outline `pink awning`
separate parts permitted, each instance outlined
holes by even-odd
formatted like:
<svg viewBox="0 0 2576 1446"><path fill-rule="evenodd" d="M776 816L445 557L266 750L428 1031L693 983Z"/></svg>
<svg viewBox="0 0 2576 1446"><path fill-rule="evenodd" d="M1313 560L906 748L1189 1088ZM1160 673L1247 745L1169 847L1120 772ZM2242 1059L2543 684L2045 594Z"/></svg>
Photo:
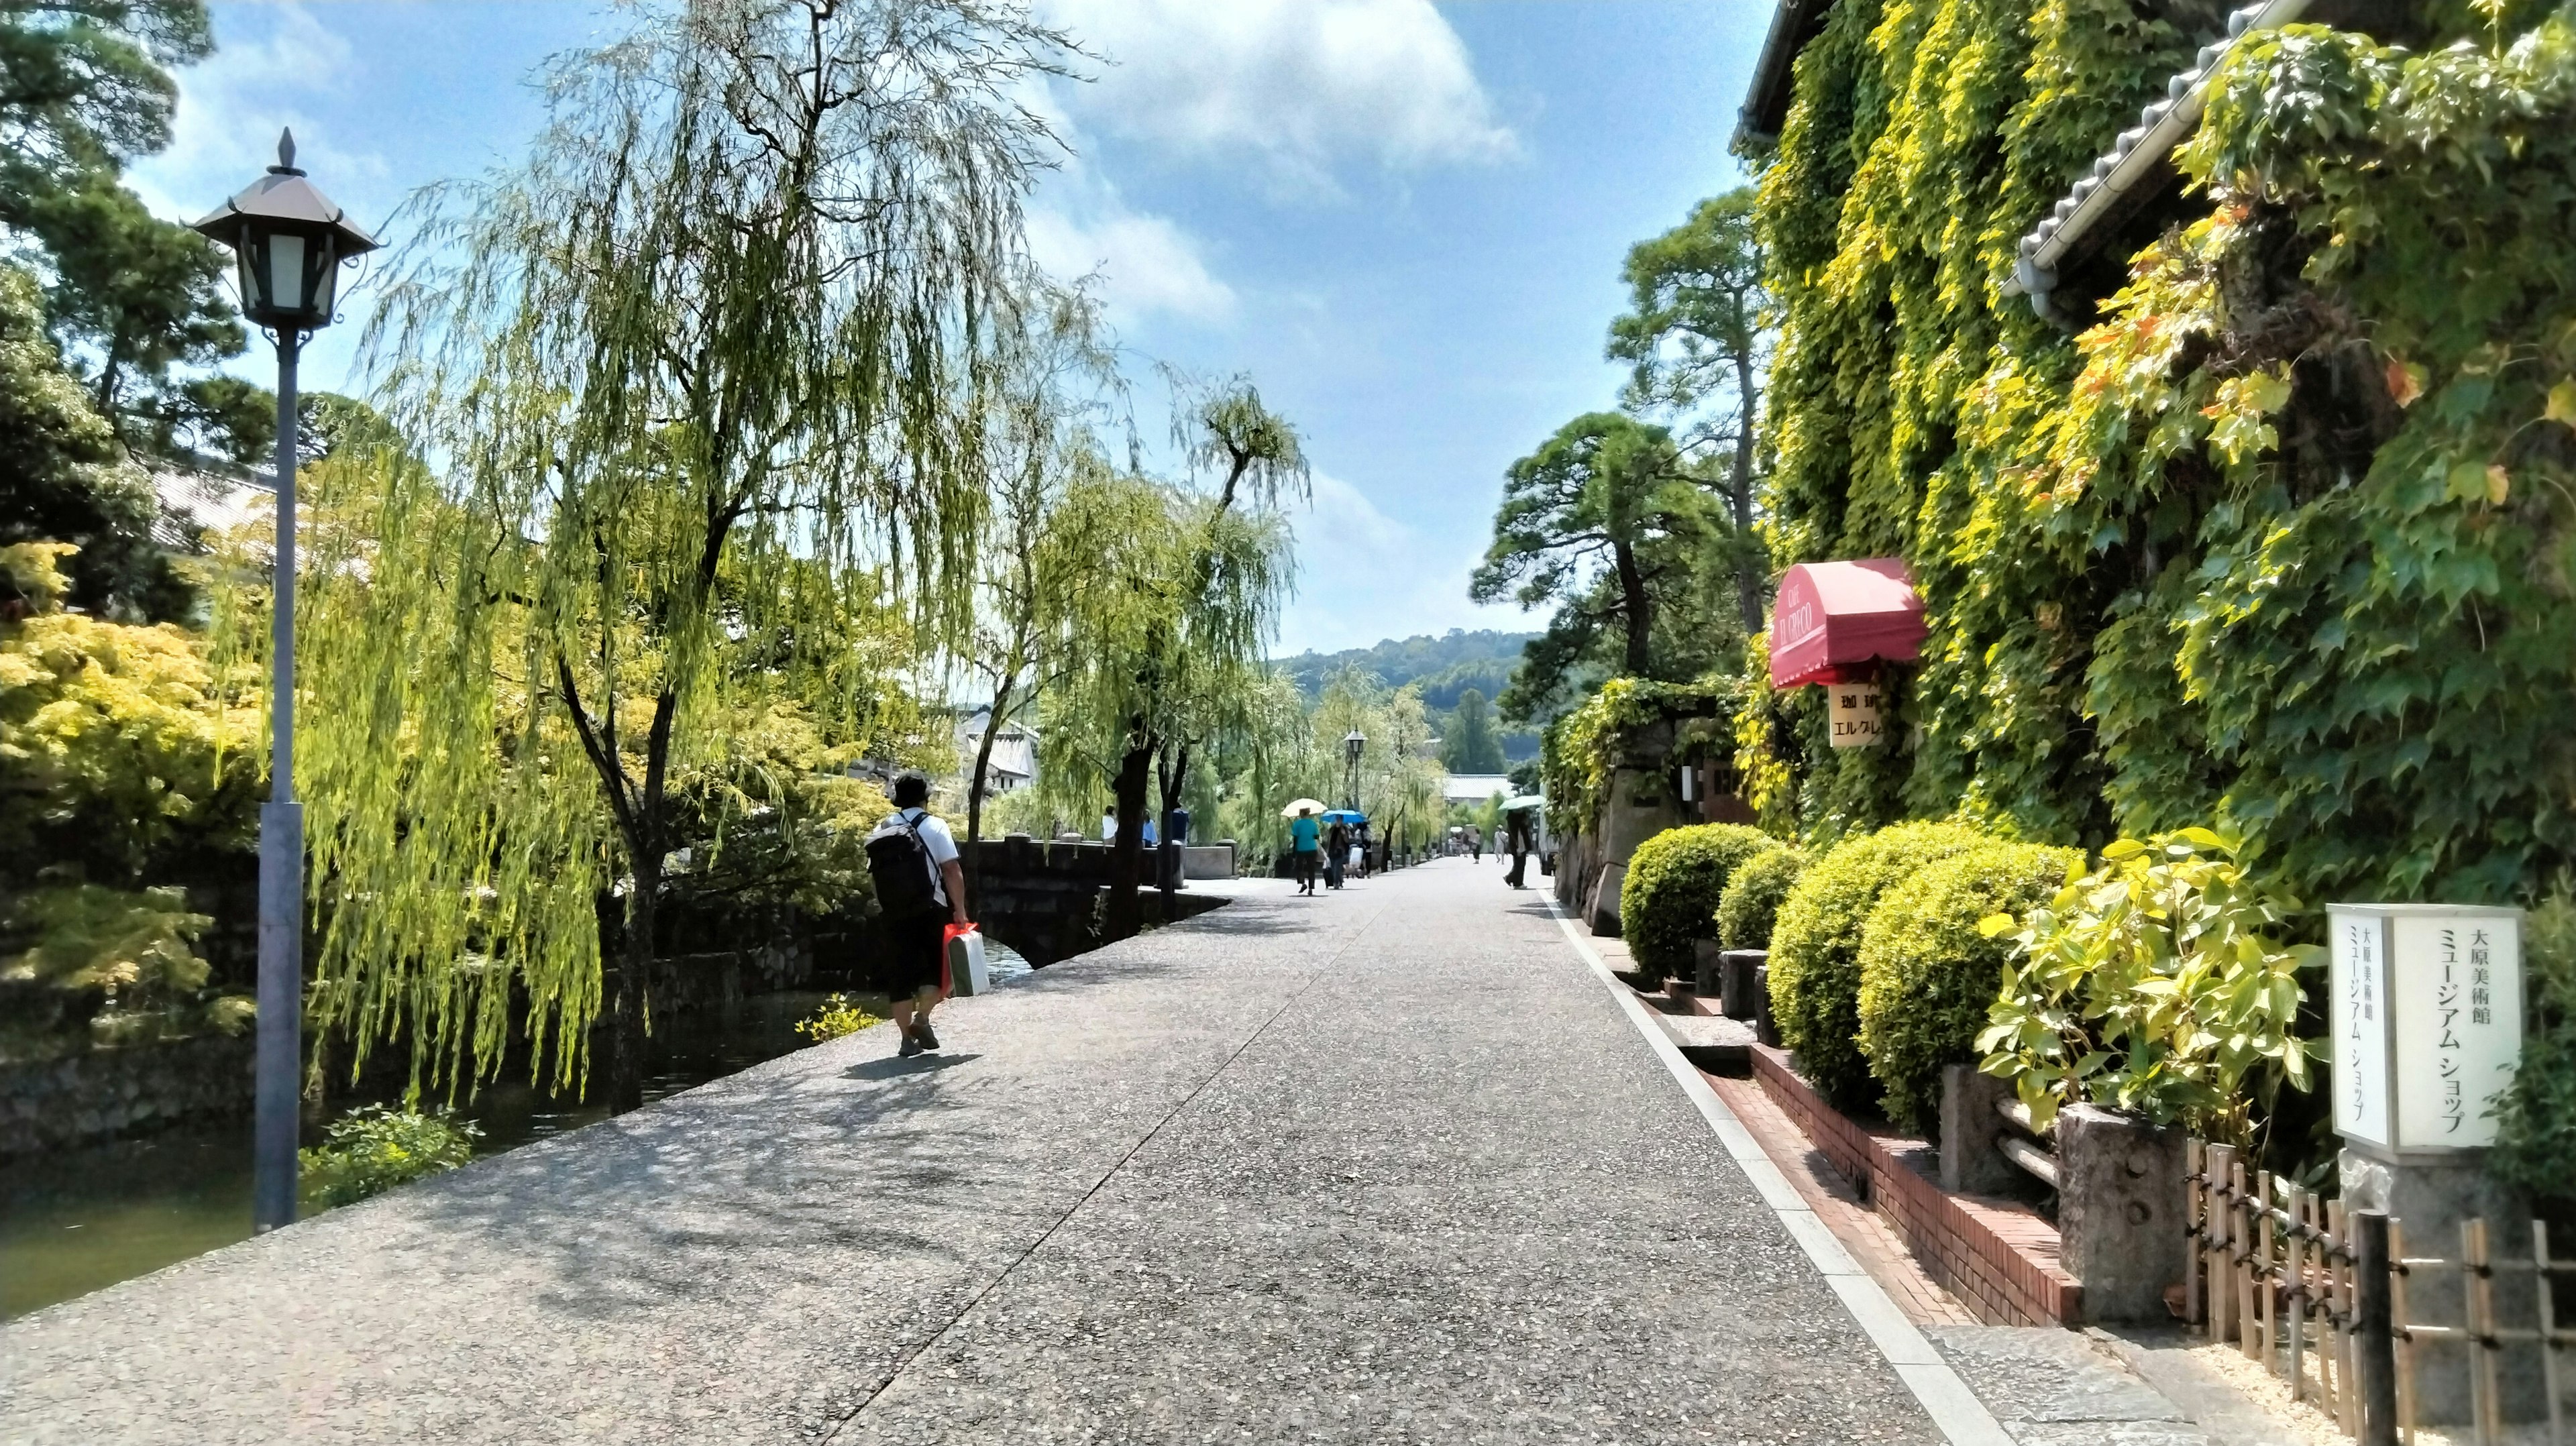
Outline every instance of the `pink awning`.
<svg viewBox="0 0 2576 1446"><path fill-rule="evenodd" d="M1770 671L1774 688L1855 680L1873 660L1913 662L1928 628L1906 564L1897 558L1800 564L1790 568L1779 586L1771 635Z"/></svg>

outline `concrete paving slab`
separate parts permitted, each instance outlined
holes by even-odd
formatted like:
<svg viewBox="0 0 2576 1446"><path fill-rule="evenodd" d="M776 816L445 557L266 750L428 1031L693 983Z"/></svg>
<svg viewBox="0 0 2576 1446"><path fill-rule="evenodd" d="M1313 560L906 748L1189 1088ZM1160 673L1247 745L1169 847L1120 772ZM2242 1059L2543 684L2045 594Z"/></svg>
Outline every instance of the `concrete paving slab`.
<svg viewBox="0 0 2576 1446"><path fill-rule="evenodd" d="M1358 1441L1927 1442L1940 1439L1921 1409L1532 896L1458 860L1383 875L1315 899L1258 880L1233 904L942 1010L943 1056L896 1062L885 1029L803 1051L635 1112L0 1327L0 1442L869 1442Z"/></svg>

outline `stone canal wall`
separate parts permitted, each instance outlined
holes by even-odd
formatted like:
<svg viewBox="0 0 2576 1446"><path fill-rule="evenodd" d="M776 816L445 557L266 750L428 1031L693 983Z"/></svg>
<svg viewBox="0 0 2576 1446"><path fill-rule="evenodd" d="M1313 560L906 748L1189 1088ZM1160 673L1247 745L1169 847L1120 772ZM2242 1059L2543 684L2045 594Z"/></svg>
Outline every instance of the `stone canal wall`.
<svg viewBox="0 0 2576 1446"><path fill-rule="evenodd" d="M48 1060L0 1065L0 1158L61 1149L196 1119L247 1113L250 1107L254 1040L248 1030L238 1037L215 1035L153 1045L94 1051Z"/></svg>

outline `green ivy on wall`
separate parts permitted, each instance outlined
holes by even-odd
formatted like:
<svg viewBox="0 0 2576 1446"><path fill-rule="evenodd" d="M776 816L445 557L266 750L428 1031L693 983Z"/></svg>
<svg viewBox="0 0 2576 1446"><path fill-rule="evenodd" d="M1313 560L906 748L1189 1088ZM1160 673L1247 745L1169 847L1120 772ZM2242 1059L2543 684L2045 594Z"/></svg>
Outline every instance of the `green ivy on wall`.
<svg viewBox="0 0 2576 1446"><path fill-rule="evenodd" d="M2310 897L2495 898L2528 890L2576 846L2576 608L2569 601L2576 485L2576 55L2569 16L2514 2L2428 9L2431 43L2412 53L2310 26L2248 37L2221 70L2199 136L2178 159L2204 214L2146 248L2095 328L2071 339L2006 292L2018 240L2224 18L2170 5L2147 17L2122 0L1843 0L1798 60L1796 98L1762 186L1761 221L1783 328L1770 395L1772 542L1779 562L1899 554L1912 566L1933 628L1899 705L1900 748L1829 752L1818 720L1766 699L1769 720L1802 728L1798 813L1811 832L1952 812L2035 837L2099 840L2223 817L2245 831L2286 886Z"/></svg>

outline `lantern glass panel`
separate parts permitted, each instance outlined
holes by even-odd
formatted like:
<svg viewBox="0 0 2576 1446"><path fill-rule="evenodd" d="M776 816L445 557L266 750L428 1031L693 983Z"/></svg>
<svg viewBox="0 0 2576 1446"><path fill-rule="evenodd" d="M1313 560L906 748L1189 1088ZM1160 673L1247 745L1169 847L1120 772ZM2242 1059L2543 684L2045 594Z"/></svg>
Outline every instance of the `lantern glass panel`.
<svg viewBox="0 0 2576 1446"><path fill-rule="evenodd" d="M271 234L267 240L269 283L266 300L271 310L282 314L297 314L308 310L304 303L305 287L306 240L302 236L282 232Z"/></svg>
<svg viewBox="0 0 2576 1446"><path fill-rule="evenodd" d="M319 321L328 322L334 310L337 273L339 269L336 263L336 237L325 236L318 241L310 265L313 278L309 310Z"/></svg>
<svg viewBox="0 0 2576 1446"><path fill-rule="evenodd" d="M258 281L260 275L258 253L252 231L246 225L233 248L236 267L237 291L244 313L255 317L263 308Z"/></svg>

